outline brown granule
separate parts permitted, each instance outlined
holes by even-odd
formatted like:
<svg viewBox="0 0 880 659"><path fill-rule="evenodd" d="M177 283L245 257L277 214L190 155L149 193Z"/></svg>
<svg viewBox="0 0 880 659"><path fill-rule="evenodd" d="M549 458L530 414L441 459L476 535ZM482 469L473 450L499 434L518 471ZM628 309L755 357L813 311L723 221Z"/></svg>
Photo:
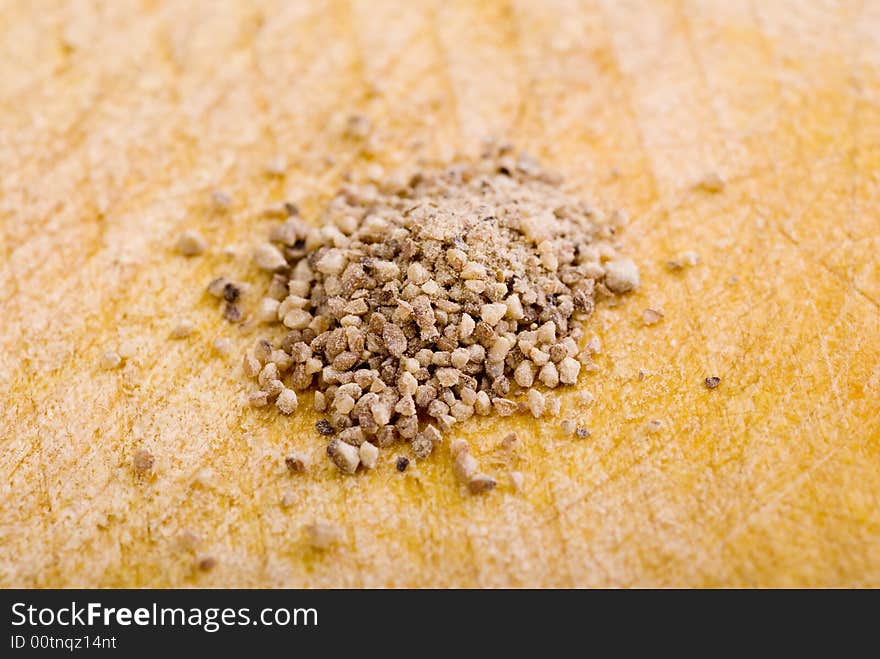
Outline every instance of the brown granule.
<svg viewBox="0 0 880 659"><path fill-rule="evenodd" d="M590 351L579 348L584 322L595 308L595 297L627 293L639 287L639 270L632 260L617 255L616 233L623 214L606 214L562 191L558 178L540 169L531 157L492 147L480 161L383 179L379 169L370 173L371 185L347 185L331 200L316 224L306 223L294 208L254 250L254 264L267 274L268 289L257 307L255 321L286 333L276 345L261 342L243 359L245 376L258 379L259 392L251 396L251 405L274 403L286 415L296 411L296 391L316 390L314 408L326 416L317 424L319 434L331 436L327 456L345 474L378 464L378 449L405 440L416 458L426 458L454 426L476 415L510 416L522 408L536 417L559 414L560 400L544 390L575 384L583 366L591 371ZM240 285L221 278L209 284L209 291L226 302L225 316L232 321L229 305L237 304L239 295L227 296L227 284L239 291ZM467 480L472 492L494 488L495 479L476 472ZM349 127L354 135L363 132L364 121L355 118ZM401 455L396 464L403 471L409 461Z"/></svg>
<svg viewBox="0 0 880 659"><path fill-rule="evenodd" d="M479 466L476 460L469 452L469 446L466 440L460 438L452 441L450 449L454 459L453 470L457 478L464 483L472 494L476 494L493 489L497 483L491 476L479 471Z"/></svg>
<svg viewBox="0 0 880 659"><path fill-rule="evenodd" d="M366 117L359 114L354 114L347 119L346 132L347 136L356 139L364 139L370 134L371 128L371 121Z"/></svg>
<svg viewBox="0 0 880 659"><path fill-rule="evenodd" d="M201 571L206 572L210 571L216 567L217 563L217 559L212 556L204 556L199 558L196 563L197 568Z"/></svg>
<svg viewBox="0 0 880 659"><path fill-rule="evenodd" d="M319 434L326 436L330 436L334 435L336 431L326 419L320 419L316 424L316 429Z"/></svg>
<svg viewBox="0 0 880 659"><path fill-rule="evenodd" d="M495 479L483 473L478 473L470 478L468 482L468 489L473 494L477 494L495 489L497 483Z"/></svg>
<svg viewBox="0 0 880 659"><path fill-rule="evenodd" d="M240 308L234 304L226 303L224 305L222 314L225 319L231 323L239 323L242 319L242 313Z"/></svg>
<svg viewBox="0 0 880 659"><path fill-rule="evenodd" d="M717 388L721 382L721 378L716 376L707 377L704 381L704 385L706 388L711 390Z"/></svg>
<svg viewBox="0 0 880 659"><path fill-rule="evenodd" d="M300 453L290 453L285 458L285 465L290 473L303 473L308 470L309 462L307 456Z"/></svg>
<svg viewBox="0 0 880 659"><path fill-rule="evenodd" d="M134 452L132 460L132 465L135 472L139 475L144 475L152 471L155 464L155 458L148 449L139 448Z"/></svg>
<svg viewBox="0 0 880 659"><path fill-rule="evenodd" d="M223 292L222 294L223 298L226 302L231 304L237 302L241 294L241 289L235 282L226 282L223 287Z"/></svg>
<svg viewBox="0 0 880 659"><path fill-rule="evenodd" d="M360 462L359 453L357 447L338 438L333 438L327 446L327 454L335 466L342 472L351 474L355 472Z"/></svg>

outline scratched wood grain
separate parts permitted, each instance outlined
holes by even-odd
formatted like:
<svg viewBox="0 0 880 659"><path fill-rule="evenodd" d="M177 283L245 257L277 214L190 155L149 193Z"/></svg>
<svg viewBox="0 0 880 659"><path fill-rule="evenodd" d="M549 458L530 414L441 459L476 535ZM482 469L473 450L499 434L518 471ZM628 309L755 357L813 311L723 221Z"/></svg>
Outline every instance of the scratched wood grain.
<svg viewBox="0 0 880 659"><path fill-rule="evenodd" d="M31 2L0 1L0 291L0 586L315 586L880 585L880 2L631 1L570 0L493 2ZM244 407L238 355L253 338L231 330L201 291L214 273L255 276L246 260L252 234L264 230L261 205L290 197L312 218L346 175L360 176L372 162L386 167L474 152L487 134L507 137L563 172L572 188L606 206L627 208L633 218L623 237L642 267L644 287L620 306L599 308L589 329L602 339L601 369L578 385L596 397L588 406L573 391L562 394L564 414L592 428L589 441L567 440L556 422L513 418L470 421L460 429L487 462L506 433L518 432L525 490L471 498L453 481L446 448L405 476L396 472L387 451L377 472L345 479L326 466L310 412L289 420ZM319 519L343 528L340 546L322 553L309 548L302 527ZM183 228L198 228L211 244L203 258L182 260L170 247ZM286 475L281 458L292 446L312 454L318 466L303 478ZM345 135L345 119L354 112L370 117L375 133L368 146ZM146 447L157 457L155 476L138 480L129 463L137 447ZM699 252L700 264L676 275L664 263L688 248ZM117 371L100 369L102 351L123 346L129 356ZM167 340L179 317L190 317L199 331L185 342ZM208 196L213 189L227 190L235 201L227 214L213 210ZM285 177L267 177L264 166L277 153L288 158ZM724 190L713 195L696 185L711 172L726 179ZM641 311L648 305L664 309L664 322L642 328ZM210 345L219 335L231 338L233 356L217 358ZM193 567L206 554L218 559L209 573ZM700 385L709 374L723 378L714 392Z"/></svg>

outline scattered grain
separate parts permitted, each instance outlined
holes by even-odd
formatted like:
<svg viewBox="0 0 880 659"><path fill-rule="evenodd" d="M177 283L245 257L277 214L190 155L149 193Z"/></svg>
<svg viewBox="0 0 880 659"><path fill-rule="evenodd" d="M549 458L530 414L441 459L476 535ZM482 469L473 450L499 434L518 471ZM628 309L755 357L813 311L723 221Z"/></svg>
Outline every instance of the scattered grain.
<svg viewBox="0 0 880 659"><path fill-rule="evenodd" d="M186 338L192 335L195 330L195 326L190 320L181 320L171 329L170 338L177 340Z"/></svg>
<svg viewBox="0 0 880 659"><path fill-rule="evenodd" d="M716 172L710 172L704 176L704 177L697 185L698 188L709 193L717 193L722 192L726 184L723 178Z"/></svg>
<svg viewBox="0 0 880 659"><path fill-rule="evenodd" d="M528 393L528 408L534 418L540 418L544 413L546 405L545 397L535 389L530 389Z"/></svg>
<svg viewBox="0 0 880 659"><path fill-rule="evenodd" d="M656 433L663 429L663 424L662 420L658 419L653 419L646 422L645 427L646 431L650 433Z"/></svg>
<svg viewBox="0 0 880 659"><path fill-rule="evenodd" d="M207 572L212 570L216 567L218 560L213 556L203 556L198 559L196 563L197 569L203 572Z"/></svg>
<svg viewBox="0 0 880 659"><path fill-rule="evenodd" d="M232 343L228 338L222 337L218 337L213 341L212 346L215 353L220 356L224 356L228 355L231 351L232 347Z"/></svg>
<svg viewBox="0 0 880 659"><path fill-rule="evenodd" d="M576 383L581 368L581 364L575 359L571 357L566 357L558 364L559 379L561 383L571 385Z"/></svg>
<svg viewBox="0 0 880 659"><path fill-rule="evenodd" d="M259 408L267 406L269 401L269 394L265 391L252 392L254 393L249 394L248 399L250 406Z"/></svg>
<svg viewBox="0 0 880 659"><path fill-rule="evenodd" d="M460 450L454 455L453 470L456 477L464 483L468 484L473 476L478 472L478 462L471 456L467 450Z"/></svg>
<svg viewBox="0 0 880 659"><path fill-rule="evenodd" d="M253 256L254 262L259 268L268 272L274 272L287 266L287 261L279 249L270 243L262 243L256 247Z"/></svg>
<svg viewBox="0 0 880 659"><path fill-rule="evenodd" d="M271 176L281 176L285 174L287 169L287 159L282 155L276 155L266 164L266 173Z"/></svg>
<svg viewBox="0 0 880 659"><path fill-rule="evenodd" d="M644 325L651 326L660 322L664 317L663 311L652 308L647 308L643 311L642 318Z"/></svg>
<svg viewBox="0 0 880 659"><path fill-rule="evenodd" d="M323 522L316 522L305 526L305 532L307 540L310 546L317 550L325 550L340 542L342 538L342 531L338 526Z"/></svg>
<svg viewBox="0 0 880 659"><path fill-rule="evenodd" d="M309 461L307 456L302 453L296 452L287 455L284 460L287 468L290 473L302 473L306 472L309 466Z"/></svg>
<svg viewBox="0 0 880 659"><path fill-rule="evenodd" d="M215 297L219 298L224 296L224 292L226 289L227 284L232 283L227 278L222 276L214 279L208 284L207 289L208 293Z"/></svg>
<svg viewBox="0 0 880 659"><path fill-rule="evenodd" d="M327 449L327 453L330 459L339 470L345 473L351 474L355 472L360 462L358 448L337 438L333 438L329 443Z"/></svg>
<svg viewBox="0 0 880 659"><path fill-rule="evenodd" d="M478 473L471 477L468 483L468 489L473 494L477 494L489 491L495 488L497 484L495 479L483 473Z"/></svg>
<svg viewBox="0 0 880 659"><path fill-rule="evenodd" d="M332 425L325 419L320 419L322 420L317 421L315 425L316 429L320 435L327 436L331 436L337 433L336 432Z"/></svg>
<svg viewBox="0 0 880 659"><path fill-rule="evenodd" d="M699 263L699 256L695 251L689 250L681 253L681 260L685 265L693 267Z"/></svg>
<svg viewBox="0 0 880 659"><path fill-rule="evenodd" d="M687 267L693 267L699 263L699 255L694 251L688 250L681 253L678 257L667 262L667 268L672 271L679 271Z"/></svg>
<svg viewBox="0 0 880 659"><path fill-rule="evenodd" d="M629 259L620 259L605 263L605 285L611 292L621 294L634 290L639 287L640 281L639 272L637 267L633 261Z"/></svg>
<svg viewBox="0 0 880 659"><path fill-rule="evenodd" d="M125 340L120 343L118 349L118 354L124 359L131 359L136 356L140 346L138 340L134 339L128 339L130 340Z"/></svg>
<svg viewBox="0 0 880 659"><path fill-rule="evenodd" d="M102 354L101 361L101 367L106 370L116 369L122 362L122 357L114 350L107 350Z"/></svg>
<svg viewBox="0 0 880 659"><path fill-rule="evenodd" d="M366 139L369 135L372 127L370 121L365 115L355 114L348 118L346 126L346 134L352 138L361 140Z"/></svg>
<svg viewBox="0 0 880 659"><path fill-rule="evenodd" d="M180 534L178 538L178 543L183 550L192 552L197 549L201 542L200 536L190 529L185 529Z"/></svg>
<svg viewBox="0 0 880 659"><path fill-rule="evenodd" d="M223 211L228 210L231 206L233 202L231 195L222 190L214 190L211 194L211 201L215 209Z"/></svg>
<svg viewBox="0 0 880 659"><path fill-rule="evenodd" d="M514 491L518 492L522 491L524 486L525 478L523 473L519 471L510 471L509 476L511 487Z"/></svg>
<svg viewBox="0 0 880 659"><path fill-rule="evenodd" d="M207 244L204 238L197 232L192 230L188 230L179 235L176 245L176 249L181 255L189 257L201 255L207 249Z"/></svg>
<svg viewBox="0 0 880 659"><path fill-rule="evenodd" d="M132 460L132 466L137 475L145 475L153 470L155 463L155 458L149 450L143 448L135 449Z"/></svg>

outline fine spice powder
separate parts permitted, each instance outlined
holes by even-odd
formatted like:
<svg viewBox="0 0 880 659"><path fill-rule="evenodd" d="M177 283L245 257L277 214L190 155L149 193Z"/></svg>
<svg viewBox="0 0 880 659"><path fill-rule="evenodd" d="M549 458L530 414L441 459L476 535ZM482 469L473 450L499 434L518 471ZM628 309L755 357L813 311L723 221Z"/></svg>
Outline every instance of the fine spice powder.
<svg viewBox="0 0 880 659"><path fill-rule="evenodd" d="M561 190L559 177L542 170L533 159L503 146L492 146L478 161L394 177L374 185L347 185L329 203L318 227L303 221L294 205L286 205L287 218L272 228L268 241L255 248L254 261L267 275L267 292L255 312L259 323L283 325L287 334L274 343L261 337L243 359L243 373L257 381L249 402L256 407L274 404L283 415L297 412L297 391L314 390L314 409L323 415L315 435L326 438L328 459L344 474L376 467L380 449L408 442L412 457L423 460L452 428L476 414L508 416L520 410L539 418L560 409L549 390L576 382L583 365L591 366L590 347L580 348L584 324L599 297L620 295L639 287L639 272L632 260L618 256L615 235L625 216L617 212L607 214ZM475 493L493 488L496 481L480 471L463 439L452 442L455 473ZM220 276L207 289L222 301L223 315L233 323L242 320L237 303L242 286ZM286 460L292 472L304 469L298 455ZM198 240L188 240L180 249L191 253ZM396 469L404 470L410 459L399 455Z"/></svg>

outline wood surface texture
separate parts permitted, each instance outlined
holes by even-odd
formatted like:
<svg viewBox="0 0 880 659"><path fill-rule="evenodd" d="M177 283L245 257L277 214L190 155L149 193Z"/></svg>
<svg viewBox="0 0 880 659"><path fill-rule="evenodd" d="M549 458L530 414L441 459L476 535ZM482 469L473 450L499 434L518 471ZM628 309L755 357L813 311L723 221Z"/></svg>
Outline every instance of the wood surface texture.
<svg viewBox="0 0 880 659"><path fill-rule="evenodd" d="M880 2L514 0L510 2L243 2L36 2L4 0L0 2L0 554L0 586L787 586L880 585ZM416 161L477 152L486 135L506 137L564 174L569 187L606 208L625 207L633 218L622 239L642 269L643 288L616 307L600 306L586 331L602 338L601 370L562 393L563 413L592 429L590 440L564 438L558 419L476 418L459 427L488 465L503 437L515 430L522 442L515 466L526 475L523 493L503 485L486 496L469 496L453 478L447 446L403 476L392 467L399 450L384 450L378 471L344 478L325 461L311 410L291 418L247 408L239 355L254 340L226 324L203 288L216 273L258 279L247 254L268 223L258 212L267 203L292 198L312 222L348 171L357 180L375 162L389 171ZM303 527L317 519L339 525L340 545L322 552L309 547ZM200 230L211 245L204 257L186 259L173 252L175 237L187 227ZM355 112L369 117L375 130L368 147L344 134L345 119ZM287 475L282 458L293 446L312 455L315 467L305 476ZM136 478L130 460L139 446L157 457L152 478ZM700 264L674 275L665 262L689 248L699 253ZM181 316L196 323L196 335L173 342L168 333ZM102 370L101 354L121 347L130 355L117 370ZM226 214L211 208L210 192L228 190L234 204ZM287 176L268 177L264 166L278 153L287 157ZM644 328L639 320L646 306L662 307L664 322ZM727 180L723 191L711 194L697 184L713 172ZM212 341L224 335L234 343L227 359L212 354ZM205 555L218 559L213 571L193 567ZM723 379L714 392L701 385L712 374ZM591 406L580 402L578 389L596 396Z"/></svg>

